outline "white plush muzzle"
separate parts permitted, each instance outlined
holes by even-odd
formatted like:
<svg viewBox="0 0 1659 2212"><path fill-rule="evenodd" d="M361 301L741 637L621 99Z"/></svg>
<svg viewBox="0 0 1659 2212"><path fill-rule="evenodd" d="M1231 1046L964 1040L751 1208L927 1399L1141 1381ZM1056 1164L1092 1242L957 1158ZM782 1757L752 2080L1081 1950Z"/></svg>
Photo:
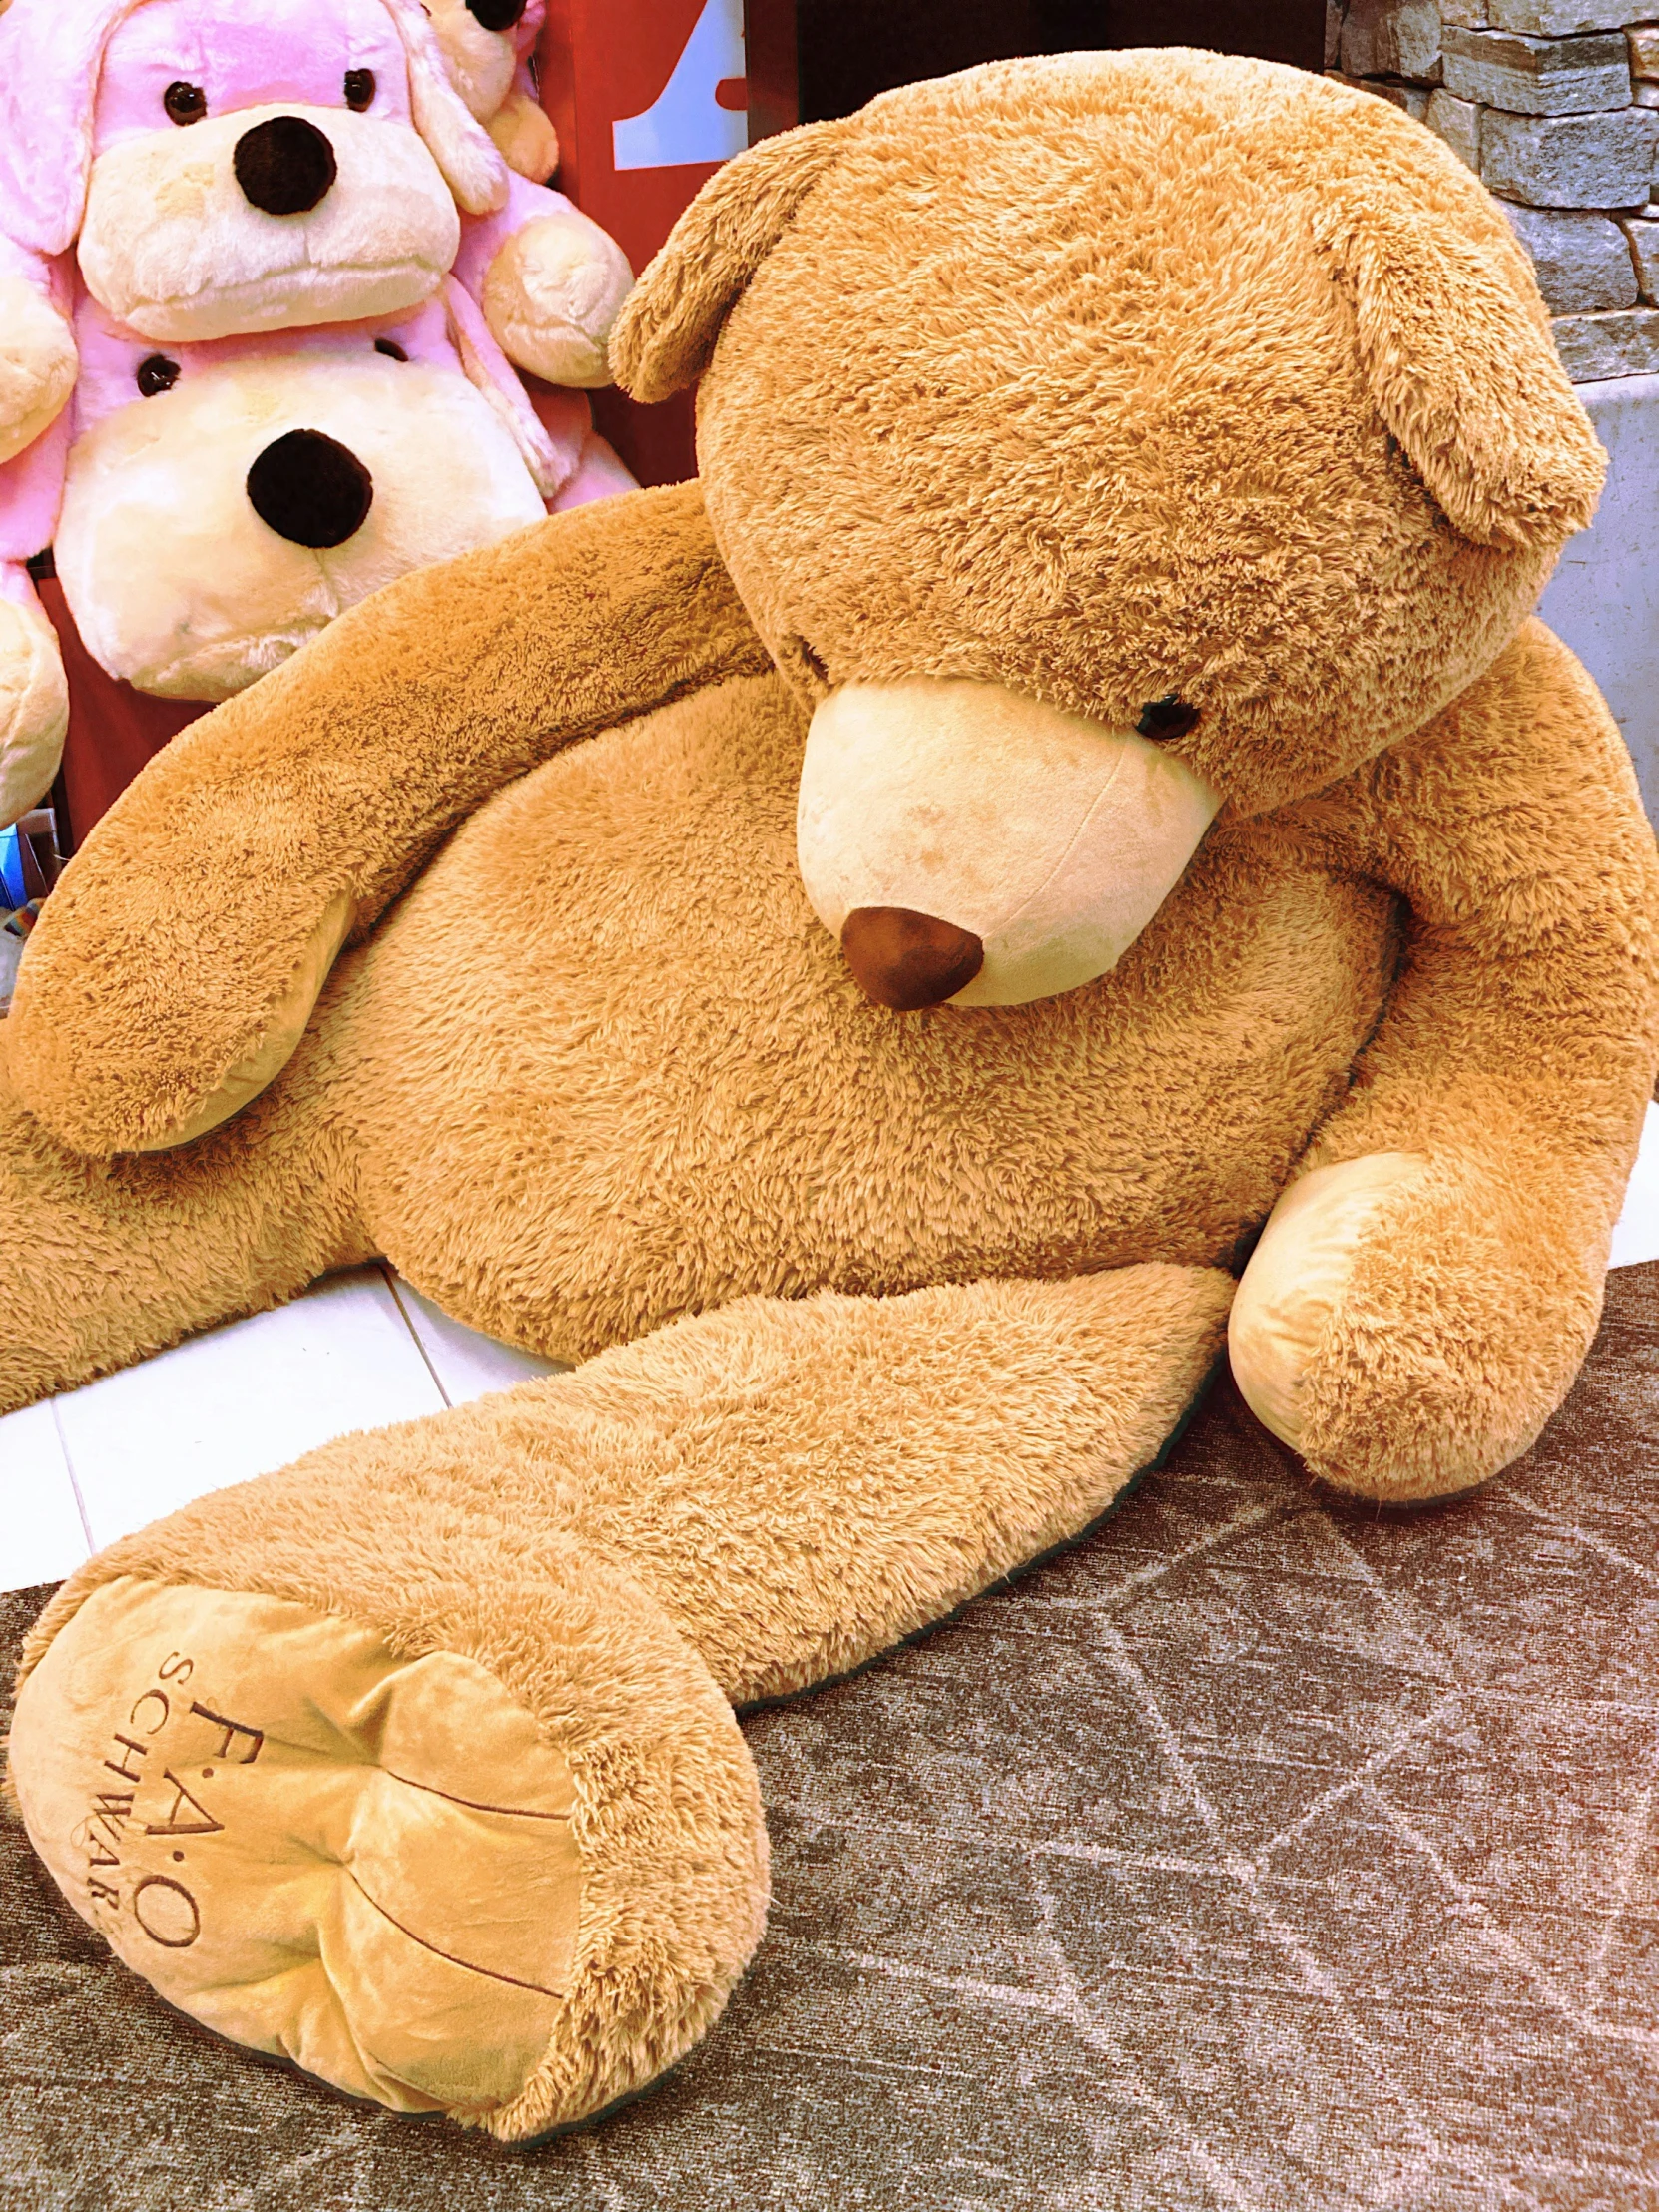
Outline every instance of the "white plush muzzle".
<svg viewBox="0 0 1659 2212"><path fill-rule="evenodd" d="M275 355L191 369L174 390L117 410L80 439L73 452L55 550L60 580L88 648L106 670L153 694L209 700L226 699L286 658L342 611L408 571L482 547L543 516L546 510L512 436L480 391L450 370L378 358L365 337L361 362ZM287 541L260 519L246 490L250 469L266 447L295 428L317 430L346 447L371 473L374 500L360 529L323 550Z"/></svg>
<svg viewBox="0 0 1659 2212"><path fill-rule="evenodd" d="M455 202L430 152L412 126L371 116L288 103L253 109L120 141L94 161L79 249L81 272L94 298L116 319L148 339L184 342L403 313L433 295L455 257L461 236ZM313 209L276 217L249 203L234 168L237 144L258 125L280 116L309 122L327 138L337 167L336 180Z"/></svg>
<svg viewBox="0 0 1659 2212"><path fill-rule="evenodd" d="M985 681L918 680L894 685L847 685L831 693L813 715L800 788L797 852L808 896L818 916L837 939L857 909L902 909L974 933L984 944L980 971L947 1002L962 1007L1017 1004L1071 990L1111 970L1182 875L1222 800L1176 758L1129 730L1108 728Z"/></svg>

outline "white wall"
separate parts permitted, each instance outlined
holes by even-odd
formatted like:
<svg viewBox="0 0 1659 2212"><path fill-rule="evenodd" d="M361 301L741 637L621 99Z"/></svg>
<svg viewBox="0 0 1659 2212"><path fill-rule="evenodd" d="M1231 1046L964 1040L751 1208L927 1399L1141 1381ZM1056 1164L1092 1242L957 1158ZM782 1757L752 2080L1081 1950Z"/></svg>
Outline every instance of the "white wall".
<svg viewBox="0 0 1659 2212"><path fill-rule="evenodd" d="M1540 605L1539 614L1583 661L1603 691L1634 757L1650 819L1659 825L1659 374L1582 384L1577 388L1611 460L1608 482L1593 526L1570 542Z"/></svg>

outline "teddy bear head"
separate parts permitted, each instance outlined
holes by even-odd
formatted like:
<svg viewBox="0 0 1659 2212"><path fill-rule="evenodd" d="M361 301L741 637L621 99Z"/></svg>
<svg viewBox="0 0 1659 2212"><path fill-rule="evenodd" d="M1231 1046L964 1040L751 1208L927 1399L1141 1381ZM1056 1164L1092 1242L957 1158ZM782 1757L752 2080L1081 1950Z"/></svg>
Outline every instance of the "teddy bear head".
<svg viewBox="0 0 1659 2212"><path fill-rule="evenodd" d="M525 31L539 25L544 9L530 7L527 0L425 0L426 11L455 87L471 114L486 125L508 99L519 65Z"/></svg>
<svg viewBox="0 0 1659 2212"><path fill-rule="evenodd" d="M1378 98L1276 65L1168 49L1006 63L882 96L858 115L763 142L710 181L641 282L612 342L622 383L647 400L699 378L699 461L717 544L768 647L810 711L798 843L808 893L871 995L892 1005L1015 1003L1104 973L1152 917L1221 809L1258 814L1321 790L1433 717L1496 658L1532 607L1565 538L1591 515L1604 459L1556 357L1531 271L1495 203L1437 139Z"/></svg>
<svg viewBox="0 0 1659 2212"><path fill-rule="evenodd" d="M474 117L484 125L511 169L536 182L550 182L560 163L558 134L541 104L532 64L545 20L545 0L422 0L456 90Z"/></svg>
<svg viewBox="0 0 1659 2212"><path fill-rule="evenodd" d="M0 228L22 249L48 261L74 248L89 293L117 323L165 344L387 315L416 307L436 292L459 245L459 209L478 213L501 205L508 189L504 159L452 86L442 51L419 0L263 0L253 12L240 0L15 0L0 18Z"/></svg>

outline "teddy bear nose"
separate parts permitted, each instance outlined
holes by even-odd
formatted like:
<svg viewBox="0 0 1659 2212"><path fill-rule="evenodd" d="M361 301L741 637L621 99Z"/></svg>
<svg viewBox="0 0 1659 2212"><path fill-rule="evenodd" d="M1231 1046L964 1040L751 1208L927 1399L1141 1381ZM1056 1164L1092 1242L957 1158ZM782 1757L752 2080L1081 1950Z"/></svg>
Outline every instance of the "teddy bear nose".
<svg viewBox="0 0 1659 2212"><path fill-rule="evenodd" d="M863 992L875 1003L900 1011L917 1010L945 1002L972 981L983 965L984 949L980 936L937 917L901 907L859 907L848 914L840 935L843 954Z"/></svg>
<svg viewBox="0 0 1659 2212"><path fill-rule="evenodd" d="M295 544L317 549L339 546L362 526L373 501L373 479L367 467L347 447L318 430L296 429L276 440L258 456L247 474L247 494L257 514L277 534Z"/></svg>
<svg viewBox="0 0 1659 2212"><path fill-rule="evenodd" d="M283 115L270 118L248 130L238 142L233 156L235 175L246 199L255 207L276 217L310 211L327 195L338 173L333 149L324 132L302 117Z"/></svg>

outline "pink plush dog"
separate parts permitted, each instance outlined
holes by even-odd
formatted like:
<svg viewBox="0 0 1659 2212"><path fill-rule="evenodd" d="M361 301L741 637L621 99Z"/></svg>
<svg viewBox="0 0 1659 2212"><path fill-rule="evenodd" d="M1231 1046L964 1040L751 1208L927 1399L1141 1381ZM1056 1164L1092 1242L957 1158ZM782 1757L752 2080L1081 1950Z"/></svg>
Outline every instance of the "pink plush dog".
<svg viewBox="0 0 1659 2212"><path fill-rule="evenodd" d="M549 181L559 165L558 135L540 104L530 65L545 19L545 0L422 0L457 91L474 117L484 125L512 169L535 182Z"/></svg>
<svg viewBox="0 0 1659 2212"><path fill-rule="evenodd" d="M109 673L164 697L222 700L277 664L341 611L405 570L488 543L546 511L630 486L575 389L537 415L512 364L565 387L606 382L605 339L632 277L616 245L560 196L517 176L454 85L438 34L414 0L12 0L0 32L0 825L39 799L54 773L68 713L57 643L23 563L51 544L66 599L91 653ZM468 16L505 54L504 104L521 67L514 0L480 0Z"/></svg>

